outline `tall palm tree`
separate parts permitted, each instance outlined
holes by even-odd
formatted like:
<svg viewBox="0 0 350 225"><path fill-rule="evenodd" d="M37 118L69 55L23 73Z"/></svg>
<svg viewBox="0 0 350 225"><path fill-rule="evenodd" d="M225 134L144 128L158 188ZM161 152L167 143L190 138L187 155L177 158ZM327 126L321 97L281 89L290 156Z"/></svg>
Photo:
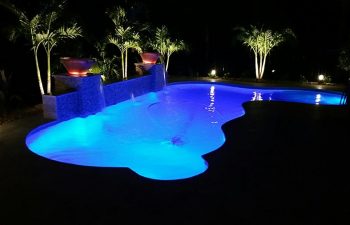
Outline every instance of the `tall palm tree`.
<svg viewBox="0 0 350 225"><path fill-rule="evenodd" d="M140 38L138 33L134 33L134 31L129 38L128 39L128 40L123 43L125 50L125 64L124 62L125 69L125 73L124 78L127 78L127 71L128 53L128 49L134 49L138 51L139 52L141 52L140 42Z"/></svg>
<svg viewBox="0 0 350 225"><path fill-rule="evenodd" d="M168 71L169 61L170 63L170 57L173 53L178 51L185 50L186 46L183 40L175 40L173 41L170 37L167 27L163 25L162 27L158 28L156 28L155 35L155 40L152 45L154 49L158 51L161 57L160 58L161 62L166 65L165 67L165 71Z"/></svg>
<svg viewBox="0 0 350 225"><path fill-rule="evenodd" d="M170 57L173 53L181 50L185 50L186 48L185 43L181 40L170 41L170 39L167 39L167 50L166 57L167 55L166 64L165 70L168 71L169 61L170 63Z"/></svg>
<svg viewBox="0 0 350 225"><path fill-rule="evenodd" d="M128 53L128 49L133 48L139 50L140 48L138 40L139 40L139 34L132 31L132 27L125 27L127 28L121 27L117 27L115 30L115 34L113 35L109 35L107 38L108 42L114 45L120 50L121 56L122 77L124 79L128 78L127 77L127 67Z"/></svg>
<svg viewBox="0 0 350 225"><path fill-rule="evenodd" d="M54 6L57 10L53 10L48 13L44 13L35 15L32 19L29 19L24 12L16 8L14 5L2 3L1 4L12 11L18 18L20 26L19 29L14 29L10 36L10 40L14 40L19 34L23 34L31 40L32 48L34 54L37 76L39 84L41 95L47 94L51 94L51 52L54 47L61 41L65 39L72 39L81 36L81 28L74 24L70 27L61 27L57 29L53 29L54 22L57 20L59 13L64 7L65 1L64 1L56 6ZM40 46L43 46L46 52L47 56L47 88L46 93L43 84L40 69L38 57L38 51Z"/></svg>
<svg viewBox="0 0 350 225"><path fill-rule="evenodd" d="M47 93L51 95L51 53L53 48L58 45L58 43L65 39L73 39L81 35L82 32L80 27L77 26L77 24L73 24L71 27L67 27L63 26L55 30L54 30L50 28L45 32L41 34L43 38L43 44L47 57ZM50 23L53 22L52 20ZM51 25L48 26L51 27Z"/></svg>
<svg viewBox="0 0 350 225"><path fill-rule="evenodd" d="M124 44L123 46L124 40L125 40L130 29L129 27L125 29L123 28L125 27L117 27L116 26L114 35L109 35L107 38L108 42L116 46L119 50L121 54L121 60L122 76L123 80L124 78L125 73L124 58L125 52L126 50Z"/></svg>
<svg viewBox="0 0 350 225"><path fill-rule="evenodd" d="M248 46L254 53L255 67L256 79L259 80L263 78L264 73L266 64L266 60L272 49L280 44L286 40L287 35L294 36L294 33L289 29L287 29L283 32L276 32L269 30L260 29L255 26L251 26L249 30L242 28L242 33L240 37L244 45Z"/></svg>
<svg viewBox="0 0 350 225"><path fill-rule="evenodd" d="M156 28L155 35L155 40L153 41L151 41L151 45L160 55L160 60L164 65L166 59L168 42L170 42L169 38L170 35L169 34L167 27L163 25L164 26L158 27ZM168 39L169 41L167 41Z"/></svg>
<svg viewBox="0 0 350 225"><path fill-rule="evenodd" d="M136 32L134 26L128 25L128 21L126 16L126 12L122 7L118 7L113 10L108 12L111 19L115 27L114 32L107 37L108 42L116 46L119 50L121 54L121 59L122 75L123 79L127 79L127 72L128 50L133 48L139 52L141 51L140 42L140 37L138 32Z"/></svg>
<svg viewBox="0 0 350 225"><path fill-rule="evenodd" d="M67 1L64 0L55 6L48 12L44 18L43 29L40 34L43 39L43 46L45 50L46 54L47 62L47 93L51 95L51 54L52 50L57 44L65 39L73 39L79 36L82 36L82 31L80 27L78 27L76 23L69 27L61 26L63 27L56 28L55 24L60 14L63 10Z"/></svg>

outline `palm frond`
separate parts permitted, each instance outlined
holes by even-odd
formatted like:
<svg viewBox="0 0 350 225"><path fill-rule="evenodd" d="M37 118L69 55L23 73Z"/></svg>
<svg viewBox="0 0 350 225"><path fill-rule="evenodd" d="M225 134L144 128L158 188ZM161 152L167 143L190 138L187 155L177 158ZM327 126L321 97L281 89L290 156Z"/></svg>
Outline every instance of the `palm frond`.
<svg viewBox="0 0 350 225"><path fill-rule="evenodd" d="M41 15L38 14L36 15L30 20L28 26L29 24L29 28L31 31L32 29L35 34L39 29L40 29L41 25L42 18ZM26 21L23 22L26 23Z"/></svg>
<svg viewBox="0 0 350 225"><path fill-rule="evenodd" d="M45 16L44 16L43 20L43 24L44 24L46 30L50 30L51 29L51 25L57 20L59 16L57 12L56 11L52 11L49 13Z"/></svg>
<svg viewBox="0 0 350 225"><path fill-rule="evenodd" d="M82 36L82 31L81 27L77 26L77 24L76 23L71 26L72 27L67 27L63 26L58 29L58 32L60 36L60 38L65 39L63 38L73 39L77 37Z"/></svg>
<svg viewBox="0 0 350 225"><path fill-rule="evenodd" d="M116 26L120 26L124 25L127 19L126 18L126 13L125 9L119 6L110 10L107 10L106 14L108 14L108 15L114 24Z"/></svg>
<svg viewBox="0 0 350 225"><path fill-rule="evenodd" d="M35 39L36 43L41 43L45 41L46 39L47 41L47 34L45 33L39 33L35 35Z"/></svg>
<svg viewBox="0 0 350 225"><path fill-rule="evenodd" d="M119 48L120 51L123 52L125 51L125 49L122 42L121 41L121 40L115 37L109 36L108 38L107 36L107 41L111 44L112 44Z"/></svg>

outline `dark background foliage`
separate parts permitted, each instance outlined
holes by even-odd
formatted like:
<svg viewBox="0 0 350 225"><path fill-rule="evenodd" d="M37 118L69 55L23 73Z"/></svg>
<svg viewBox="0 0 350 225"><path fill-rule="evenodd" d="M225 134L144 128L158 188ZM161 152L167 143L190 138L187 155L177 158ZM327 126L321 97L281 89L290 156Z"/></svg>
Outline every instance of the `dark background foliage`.
<svg viewBox="0 0 350 225"><path fill-rule="evenodd" d="M55 49L52 56L54 73L59 73L65 70L59 62L59 56L94 57L98 55L94 45L112 31L112 24L105 12L109 8L119 5L127 9L131 19L150 23L154 26L166 25L174 38L183 39L188 45L190 51L175 53L172 57L169 69L169 74L175 76L206 76L211 68L216 68L221 75L227 73L231 77L254 77L253 54L236 39L238 35L234 28L241 27L247 27L252 24L275 30L290 28L295 32L296 39L288 41L273 50L269 58L264 79L281 80L299 80L303 77L310 81L315 80L318 73L324 73L330 75L334 82L344 82L347 77L346 72L337 68L339 52L349 46L350 38L350 2L345 0L321 1L307 1L297 0L275 1L271 0L263 1L256 0L246 1L230 1L218 0L209 2L184 0L170 0L166 1L152 0L139 1L135 0L122 0L118 1L104 0L95 1L75 0L68 0L61 22L63 24L75 21L84 29L84 37L64 43ZM0 68L12 73L17 92L25 92L28 98L32 100L32 95L38 96L38 91L26 91L37 88L33 56L29 44L25 39L21 38L14 43L8 41L6 36L9 29L17 25L16 17L0 6ZM6 0L33 15L45 9L50 1L42 1ZM135 54L129 63L133 60L140 60Z"/></svg>

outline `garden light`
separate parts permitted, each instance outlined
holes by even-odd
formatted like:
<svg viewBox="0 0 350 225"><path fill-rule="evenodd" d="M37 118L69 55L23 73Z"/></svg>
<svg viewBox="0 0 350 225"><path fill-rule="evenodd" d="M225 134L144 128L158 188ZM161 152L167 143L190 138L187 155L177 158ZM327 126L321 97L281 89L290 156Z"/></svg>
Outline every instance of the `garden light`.
<svg viewBox="0 0 350 225"><path fill-rule="evenodd" d="M321 75L318 75L318 80L320 81L324 81L325 80L325 76L323 74L319 74Z"/></svg>
<svg viewBox="0 0 350 225"><path fill-rule="evenodd" d="M216 76L216 70L214 69L212 69L210 73L211 76Z"/></svg>

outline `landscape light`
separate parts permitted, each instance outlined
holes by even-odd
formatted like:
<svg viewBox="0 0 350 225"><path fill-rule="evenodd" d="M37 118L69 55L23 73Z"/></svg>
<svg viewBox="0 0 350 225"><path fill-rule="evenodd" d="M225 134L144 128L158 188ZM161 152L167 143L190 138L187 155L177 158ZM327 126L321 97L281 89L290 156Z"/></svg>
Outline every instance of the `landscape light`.
<svg viewBox="0 0 350 225"><path fill-rule="evenodd" d="M324 81L325 80L325 76L323 74L319 74L321 75L318 75L318 80L320 81Z"/></svg>
<svg viewBox="0 0 350 225"><path fill-rule="evenodd" d="M211 76L216 76L216 70L214 69L212 69L210 73Z"/></svg>

